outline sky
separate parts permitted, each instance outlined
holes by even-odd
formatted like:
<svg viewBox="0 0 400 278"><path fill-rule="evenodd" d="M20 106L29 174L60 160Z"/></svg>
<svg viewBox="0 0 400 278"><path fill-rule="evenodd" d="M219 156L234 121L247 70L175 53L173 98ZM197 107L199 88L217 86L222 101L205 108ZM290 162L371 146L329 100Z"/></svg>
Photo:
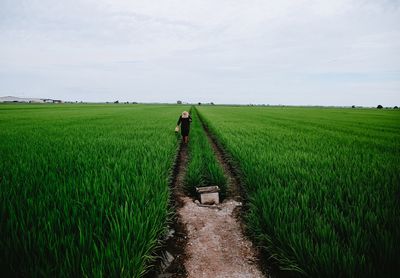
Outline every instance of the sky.
<svg viewBox="0 0 400 278"><path fill-rule="evenodd" d="M181 0L158 1L146 0L0 0L0 96L34 97L97 102L107 101L174 102L181 100L185 102L290 105L375 106L379 104L386 106L400 105L400 0L329 0L324 1L304 0Z"/></svg>

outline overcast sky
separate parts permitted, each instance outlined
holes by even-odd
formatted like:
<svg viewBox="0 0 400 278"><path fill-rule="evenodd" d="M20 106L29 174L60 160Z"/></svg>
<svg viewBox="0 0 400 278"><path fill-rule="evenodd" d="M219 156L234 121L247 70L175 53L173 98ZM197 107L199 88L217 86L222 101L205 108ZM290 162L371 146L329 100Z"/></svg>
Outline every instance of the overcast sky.
<svg viewBox="0 0 400 278"><path fill-rule="evenodd" d="M400 0L331 0L327 1L297 0L256 1L250 0L185 0L181 1L121 0L0 0L0 96L43 97L67 100L103 101L173 102L180 100L191 102L288 104L313 105L400 105Z"/></svg>

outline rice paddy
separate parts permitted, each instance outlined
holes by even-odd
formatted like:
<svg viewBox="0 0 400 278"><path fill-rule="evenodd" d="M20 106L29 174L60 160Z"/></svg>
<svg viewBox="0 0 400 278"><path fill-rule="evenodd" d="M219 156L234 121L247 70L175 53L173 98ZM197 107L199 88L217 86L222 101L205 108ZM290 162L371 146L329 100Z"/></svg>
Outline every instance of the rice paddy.
<svg viewBox="0 0 400 278"><path fill-rule="evenodd" d="M152 254L166 228L170 212L168 206L169 196L168 181L171 169L178 147L178 143L173 133L174 124L183 107L177 106L122 105L0 105L0 260L1 274L8 276L86 277L140 277L149 265Z"/></svg>
<svg viewBox="0 0 400 278"><path fill-rule="evenodd" d="M180 142L173 132L177 118L183 110L190 110L186 105L9 105L0 105L0 271L12 276L142 277L152 263L152 256L166 233L171 214L169 182ZM397 276L400 272L400 115L397 110L208 106L192 108L193 121L188 147L189 159L185 181L188 191L193 193L194 186L220 185L223 195L227 190L226 180L199 120L200 116L231 157L231 163L237 167L246 195L244 217L246 228L253 241L277 261L280 267L295 276L322 277L358 277Z"/></svg>
<svg viewBox="0 0 400 278"><path fill-rule="evenodd" d="M239 167L245 187L249 208L246 214L246 223L253 240L280 263L281 268L302 275L313 277L393 277L400 273L400 168L400 113L395 110L291 108L243 107L202 107L197 108L211 130L219 139L221 143L232 156L233 162Z"/></svg>

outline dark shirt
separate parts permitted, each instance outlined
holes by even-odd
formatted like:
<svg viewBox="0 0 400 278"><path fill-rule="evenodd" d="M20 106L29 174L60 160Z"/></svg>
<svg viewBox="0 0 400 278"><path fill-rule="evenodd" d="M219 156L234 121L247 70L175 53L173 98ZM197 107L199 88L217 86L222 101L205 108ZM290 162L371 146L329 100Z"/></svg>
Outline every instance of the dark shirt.
<svg viewBox="0 0 400 278"><path fill-rule="evenodd" d="M178 121L177 124L177 125L181 124L181 132L182 136L188 136L190 128L190 123L192 122L192 118L190 116L187 118L182 118L182 116L180 116Z"/></svg>

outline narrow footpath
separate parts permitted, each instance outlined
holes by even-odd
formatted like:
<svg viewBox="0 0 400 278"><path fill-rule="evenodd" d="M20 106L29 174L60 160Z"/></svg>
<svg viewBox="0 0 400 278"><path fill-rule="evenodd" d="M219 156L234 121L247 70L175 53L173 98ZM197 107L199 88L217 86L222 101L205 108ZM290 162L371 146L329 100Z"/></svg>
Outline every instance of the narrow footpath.
<svg viewBox="0 0 400 278"><path fill-rule="evenodd" d="M163 261L159 271L152 277L186 277L190 278L213 277L226 278L245 277L266 277L259 268L258 256L256 250L250 241L244 236L240 218L241 202L239 184L229 166L224 159L222 152L211 138L207 130L207 135L217 158L223 169L228 181L228 195L224 201L217 205L208 206L200 204L199 201L185 195L183 188L188 158L188 151L185 145L181 145L175 171L175 176L171 186L176 211L175 222L171 230L171 236L168 240L166 250L163 254Z"/></svg>

